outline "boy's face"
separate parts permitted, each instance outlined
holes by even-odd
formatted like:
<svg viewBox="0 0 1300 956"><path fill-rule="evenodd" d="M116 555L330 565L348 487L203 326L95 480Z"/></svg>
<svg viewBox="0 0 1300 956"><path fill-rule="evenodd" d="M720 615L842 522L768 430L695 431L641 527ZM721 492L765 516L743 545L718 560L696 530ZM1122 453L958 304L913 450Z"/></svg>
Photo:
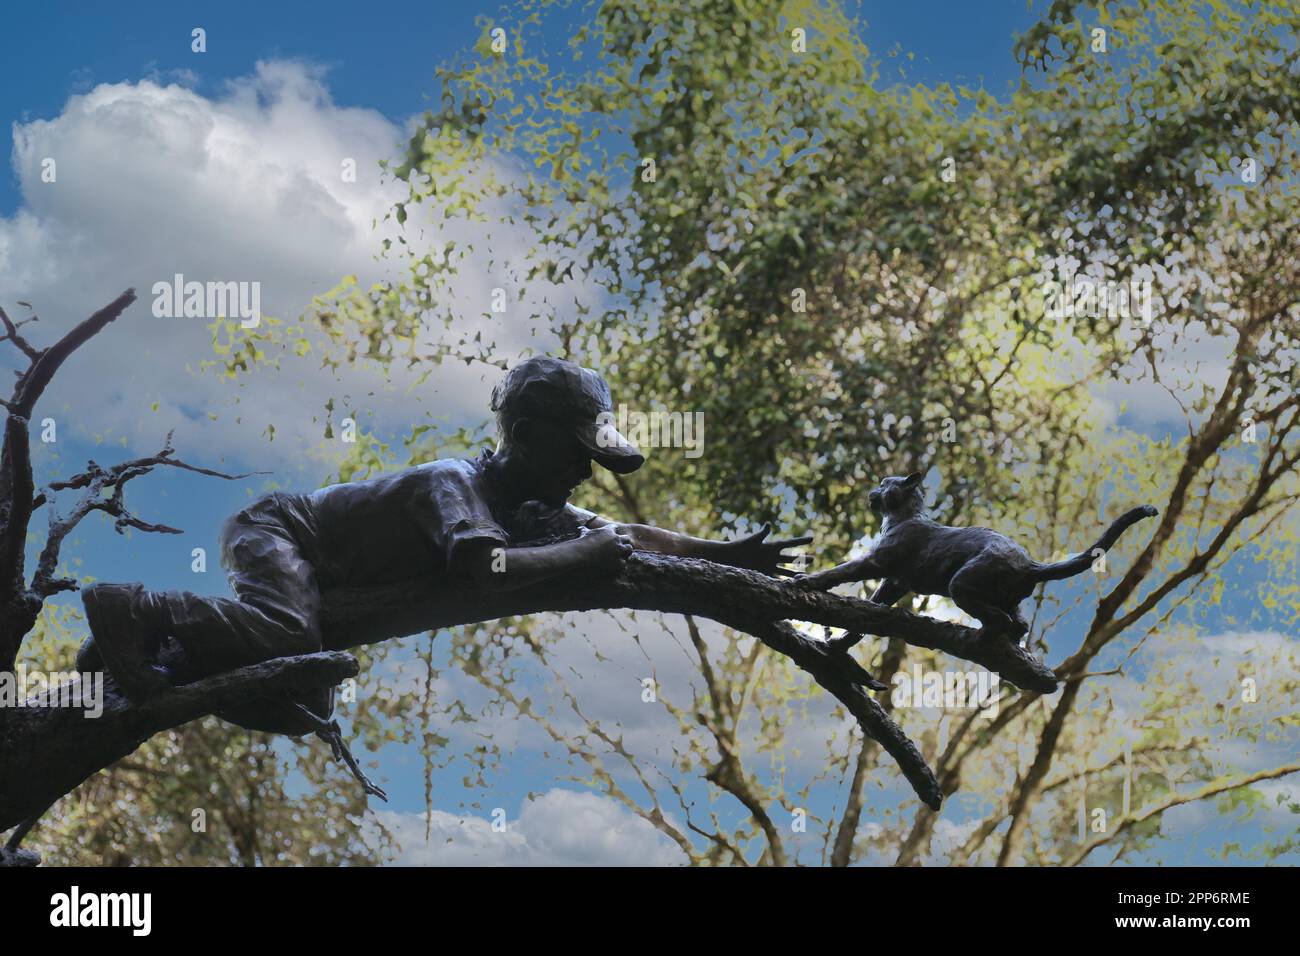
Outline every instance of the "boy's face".
<svg viewBox="0 0 1300 956"><path fill-rule="evenodd" d="M562 507L575 489L592 475L590 453L578 441L571 431L563 426L543 419L528 419L517 423L514 433L515 443L523 453L522 459L526 466L525 477L528 495L552 507Z"/></svg>

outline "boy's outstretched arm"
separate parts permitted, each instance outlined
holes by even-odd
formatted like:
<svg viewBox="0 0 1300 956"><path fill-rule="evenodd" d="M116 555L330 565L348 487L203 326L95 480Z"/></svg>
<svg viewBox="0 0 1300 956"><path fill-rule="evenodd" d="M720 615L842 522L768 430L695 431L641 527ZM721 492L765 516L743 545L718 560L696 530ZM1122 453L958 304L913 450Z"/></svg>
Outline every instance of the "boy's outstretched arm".
<svg viewBox="0 0 1300 956"><path fill-rule="evenodd" d="M649 525L613 522L601 517L596 517L586 524L588 528L613 528L630 538L635 549L685 557L701 558L728 565L755 570L774 575L793 577L798 571L780 566L782 563L797 562L801 555L784 553L786 549L797 548L812 542L812 536L766 541L771 526L764 524L756 533L731 541L719 541L698 538Z"/></svg>
<svg viewBox="0 0 1300 956"><path fill-rule="evenodd" d="M503 547L491 540L473 541L458 550L449 573L466 577L485 590L512 590L566 573L594 569L615 569L635 550L704 559L774 575L794 577L798 572L780 564L799 560L799 555L784 552L812 542L812 536L766 541L771 528L766 524L749 536L731 541L706 540L644 524L619 523L594 515L585 523L581 536L554 544L531 547Z"/></svg>
<svg viewBox="0 0 1300 956"><path fill-rule="evenodd" d="M612 525L606 525L598 528L588 527L579 537L552 544L530 547L506 547L487 539L468 542L457 550L448 571L452 576L467 577L484 590L512 590L563 574L598 569L617 568L634 549L632 538Z"/></svg>

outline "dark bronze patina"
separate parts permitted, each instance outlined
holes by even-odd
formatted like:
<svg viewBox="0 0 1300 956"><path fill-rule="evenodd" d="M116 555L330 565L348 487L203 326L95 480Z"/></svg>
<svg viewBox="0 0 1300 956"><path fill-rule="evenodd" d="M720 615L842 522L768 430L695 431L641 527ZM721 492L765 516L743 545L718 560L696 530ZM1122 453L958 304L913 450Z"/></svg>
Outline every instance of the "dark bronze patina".
<svg viewBox="0 0 1300 956"><path fill-rule="evenodd" d="M563 360L537 356L514 367L492 393L499 434L498 447L469 460L438 460L369 480L334 485L306 494L276 492L263 497L224 522L220 555L236 598L208 597L180 591L148 592L137 584L96 584L82 591L92 635L79 654L78 667L92 671L102 662L131 698L143 700L172 685L248 664L321 650L321 590L405 581L445 579L464 587L500 591L518 589L558 575L612 573L634 549L703 559L788 576L783 549L807 543L811 538L767 542L767 528L735 542L708 541L649 526L613 522L567 503L572 492L592 474L592 461L621 474L635 471L645 460L639 449L607 423L613 405L608 387L599 374ZM327 730L334 690L327 687L308 700L264 701L221 712L220 716L246 727L296 735Z"/></svg>
<svg viewBox="0 0 1300 956"><path fill-rule="evenodd" d="M1091 568L1097 551L1108 551L1128 527L1159 512L1152 506L1135 507L1116 520L1088 550L1056 563L1038 563L1010 538L987 528L957 528L936 523L927 516L921 488L922 473L914 473L905 477L887 477L867 496L870 509L884 517L880 534L867 555L798 579L800 586L823 590L851 581L880 580L870 600L890 606L909 593L949 597L963 611L980 622L983 636L1005 635L1018 639L1029 630L1017 608L1038 583L1075 576Z"/></svg>

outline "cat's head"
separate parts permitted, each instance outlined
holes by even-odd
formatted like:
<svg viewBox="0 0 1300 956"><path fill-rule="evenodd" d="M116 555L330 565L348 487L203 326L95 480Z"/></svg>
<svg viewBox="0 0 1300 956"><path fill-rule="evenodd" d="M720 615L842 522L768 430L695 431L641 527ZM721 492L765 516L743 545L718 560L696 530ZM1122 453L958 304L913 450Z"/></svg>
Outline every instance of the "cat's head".
<svg viewBox="0 0 1300 956"><path fill-rule="evenodd" d="M884 478L877 489L873 489L868 495L868 504L872 511L885 516L904 517L917 514L925 510L921 484L923 476L922 472L915 472L905 477L892 476Z"/></svg>

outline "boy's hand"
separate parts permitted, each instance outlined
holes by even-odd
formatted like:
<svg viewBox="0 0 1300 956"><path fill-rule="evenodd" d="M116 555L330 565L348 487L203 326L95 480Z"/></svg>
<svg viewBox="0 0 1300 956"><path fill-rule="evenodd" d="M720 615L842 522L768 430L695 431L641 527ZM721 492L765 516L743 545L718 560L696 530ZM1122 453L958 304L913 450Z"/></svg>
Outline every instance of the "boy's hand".
<svg viewBox="0 0 1300 956"><path fill-rule="evenodd" d="M611 524L585 530L575 541L582 565L599 566L620 566L634 550L632 538L627 534L619 531L616 525Z"/></svg>
<svg viewBox="0 0 1300 956"><path fill-rule="evenodd" d="M784 549L801 547L813 541L812 535L791 539L765 540L770 531L770 525L765 523L758 531L744 538L722 544L714 560L729 565L758 571L771 575L795 577L799 571L780 566L782 562L802 562L803 555L796 553L786 554Z"/></svg>

